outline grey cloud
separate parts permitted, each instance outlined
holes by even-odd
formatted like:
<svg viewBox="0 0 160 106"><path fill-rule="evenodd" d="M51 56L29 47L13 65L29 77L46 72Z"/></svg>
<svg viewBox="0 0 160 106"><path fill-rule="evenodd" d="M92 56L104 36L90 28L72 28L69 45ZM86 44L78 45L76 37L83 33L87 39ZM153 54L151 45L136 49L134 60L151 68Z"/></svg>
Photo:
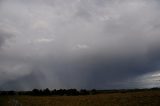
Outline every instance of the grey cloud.
<svg viewBox="0 0 160 106"><path fill-rule="evenodd" d="M28 0L15 0L13 1L4 1L1 7L0 14L4 14L0 18L0 25L5 29L5 33L0 30L0 44L1 48L5 43L5 46L0 54L0 74L2 74L6 77L1 77L1 81L0 84L2 89L31 89L35 87L42 88L48 87L51 88L96 88L100 89L111 88L115 88L142 87L136 79L144 75L160 69L159 65L160 61L159 24L160 24L159 15L159 8L156 0L151 1L145 0L136 0L132 1L124 0L125 1L117 0L107 0L109 1L101 0L71 0L67 1L63 0L59 1L60 0L39 0ZM8 33L14 35L11 40L8 40ZM146 82L143 87L148 86ZM132 84L129 82L136 82Z"/></svg>
<svg viewBox="0 0 160 106"><path fill-rule="evenodd" d="M2 30L0 30L0 48L4 45L7 40L12 36L11 34Z"/></svg>

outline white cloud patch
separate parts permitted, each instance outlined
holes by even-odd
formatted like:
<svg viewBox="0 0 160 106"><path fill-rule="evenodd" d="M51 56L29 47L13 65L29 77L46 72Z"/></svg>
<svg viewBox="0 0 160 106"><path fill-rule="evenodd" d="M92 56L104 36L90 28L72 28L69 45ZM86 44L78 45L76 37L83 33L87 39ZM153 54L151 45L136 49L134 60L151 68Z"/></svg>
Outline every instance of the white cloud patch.
<svg viewBox="0 0 160 106"><path fill-rule="evenodd" d="M135 80L136 84L140 87L147 88L157 87L160 86L160 71L153 71L155 72L151 72L143 75L139 77Z"/></svg>
<svg viewBox="0 0 160 106"><path fill-rule="evenodd" d="M79 44L75 46L75 49L85 49L89 48L89 46L84 44Z"/></svg>
<svg viewBox="0 0 160 106"><path fill-rule="evenodd" d="M54 39L48 38L39 38L38 40L37 38L35 42L40 43L49 43L54 41Z"/></svg>

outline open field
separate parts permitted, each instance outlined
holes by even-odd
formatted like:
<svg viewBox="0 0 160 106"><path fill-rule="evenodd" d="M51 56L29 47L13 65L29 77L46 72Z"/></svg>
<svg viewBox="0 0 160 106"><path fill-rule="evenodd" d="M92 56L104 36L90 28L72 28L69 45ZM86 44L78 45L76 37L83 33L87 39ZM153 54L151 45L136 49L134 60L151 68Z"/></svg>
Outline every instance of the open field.
<svg viewBox="0 0 160 106"><path fill-rule="evenodd" d="M160 91L142 91L140 92L135 92L119 93L115 93L90 95L82 96L0 96L0 106L12 106L13 103L17 103L18 105L16 106L160 106Z"/></svg>

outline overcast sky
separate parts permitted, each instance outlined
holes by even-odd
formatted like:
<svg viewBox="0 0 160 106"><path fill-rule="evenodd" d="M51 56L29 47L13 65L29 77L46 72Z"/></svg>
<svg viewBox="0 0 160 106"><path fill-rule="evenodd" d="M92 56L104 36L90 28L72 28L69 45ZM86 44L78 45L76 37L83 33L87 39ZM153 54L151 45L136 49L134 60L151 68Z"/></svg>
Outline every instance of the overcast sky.
<svg viewBox="0 0 160 106"><path fill-rule="evenodd" d="M157 0L0 0L0 89L27 90L35 88L57 88L55 89L64 88L83 88L90 89L94 88L98 89L139 88L160 86L160 7L160 2Z"/></svg>

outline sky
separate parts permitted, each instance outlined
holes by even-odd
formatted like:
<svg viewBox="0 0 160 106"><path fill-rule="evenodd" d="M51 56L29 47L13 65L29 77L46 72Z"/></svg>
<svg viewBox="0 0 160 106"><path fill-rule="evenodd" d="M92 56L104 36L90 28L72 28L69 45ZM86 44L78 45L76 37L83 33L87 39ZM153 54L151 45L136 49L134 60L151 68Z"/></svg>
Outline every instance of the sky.
<svg viewBox="0 0 160 106"><path fill-rule="evenodd" d="M0 0L0 90L29 90L35 88L49 88L53 89L66 88L74 88L79 89L83 88L88 89L110 89L133 88L141 88L160 87L160 6L160 2L157 0Z"/></svg>

